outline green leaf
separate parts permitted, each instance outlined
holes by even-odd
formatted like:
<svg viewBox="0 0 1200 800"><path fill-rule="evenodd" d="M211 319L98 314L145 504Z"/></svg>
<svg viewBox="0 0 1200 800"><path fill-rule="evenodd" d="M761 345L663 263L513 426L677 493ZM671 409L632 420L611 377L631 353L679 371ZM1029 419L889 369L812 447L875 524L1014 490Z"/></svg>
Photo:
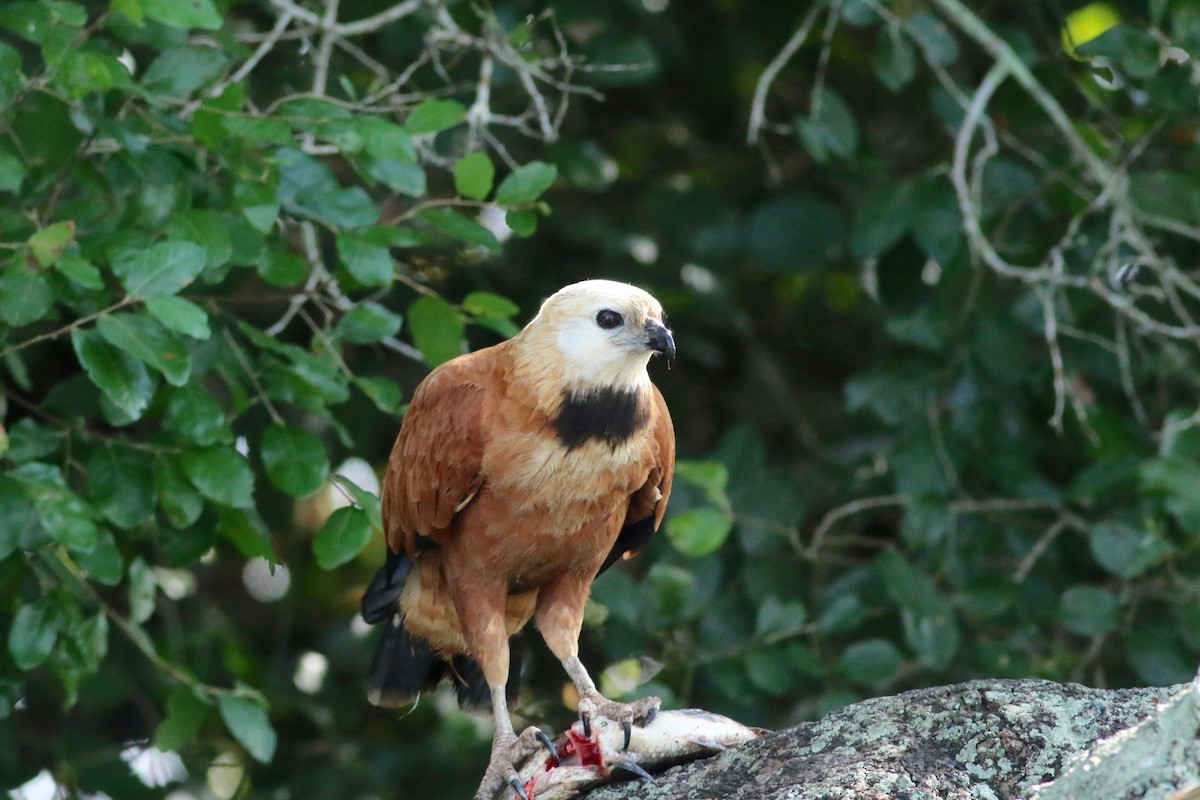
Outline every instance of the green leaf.
<svg viewBox="0 0 1200 800"><path fill-rule="evenodd" d="M193 383L173 391L167 410L168 418L174 431L186 440L201 446L232 441L233 437L220 402L200 385Z"/></svg>
<svg viewBox="0 0 1200 800"><path fill-rule="evenodd" d="M675 470L675 477L696 486L704 491L705 496L709 503L725 511L731 510L730 502L726 491L729 480L728 466L719 461L703 461L677 460Z"/></svg>
<svg viewBox="0 0 1200 800"><path fill-rule="evenodd" d="M153 572L143 559L138 557L131 562L128 569L129 586L128 591L129 617L132 622L139 624L148 620L154 613L156 606L157 581Z"/></svg>
<svg viewBox="0 0 1200 800"><path fill-rule="evenodd" d="M507 318L511 318L519 313L520 307L510 299L490 292L472 292L465 297L462 303L462 309L473 316L489 316Z"/></svg>
<svg viewBox="0 0 1200 800"><path fill-rule="evenodd" d="M919 42L925 54L941 65L950 65L957 60L959 52L956 36L936 15L923 11L907 17L908 28Z"/></svg>
<svg viewBox="0 0 1200 800"><path fill-rule="evenodd" d="M1165 497L1167 511L1173 516L1183 529L1193 534L1200 530L1200 494L1195 490L1200 484L1200 462L1184 456L1168 456L1170 457L1149 459L1143 463L1141 470L1141 484L1144 489Z"/></svg>
<svg viewBox="0 0 1200 800"><path fill-rule="evenodd" d="M22 162L16 157L4 151L0 151L0 192L7 192L13 194L18 194L27 172ZM0 105L4 105L8 102L3 99L3 90L0 86Z"/></svg>
<svg viewBox="0 0 1200 800"><path fill-rule="evenodd" d="M364 231L350 231L337 234L335 241L338 254L342 263L358 282L364 286L379 287L389 286L394 279L395 266L386 242L380 242L380 235L368 229Z"/></svg>
<svg viewBox="0 0 1200 800"><path fill-rule="evenodd" d="M54 648L60 628L60 617L47 598L20 607L13 618L8 638L8 648L14 664L21 670L30 670L42 664L47 659Z"/></svg>
<svg viewBox="0 0 1200 800"><path fill-rule="evenodd" d="M187 479L177 458L166 456L155 459L153 467L153 479L154 495L170 523L178 528L186 528L194 524L203 510L204 500Z"/></svg>
<svg viewBox="0 0 1200 800"><path fill-rule="evenodd" d="M112 533L104 528L99 528L93 548L88 552L75 552L75 561L87 574L90 579L106 586L117 586L125 577L125 561Z"/></svg>
<svg viewBox="0 0 1200 800"><path fill-rule="evenodd" d="M460 312L442 298L434 296L422 296L411 304L407 313L407 321L414 344L420 349L428 365L432 367L456 357L462 353L462 341L465 330L465 322Z"/></svg>
<svg viewBox="0 0 1200 800"><path fill-rule="evenodd" d="M335 338L361 344L371 344L396 335L401 328L402 318L378 303L368 301L358 304L345 313L336 325L332 333Z"/></svg>
<svg viewBox="0 0 1200 800"><path fill-rule="evenodd" d="M1059 606L1059 617L1064 628L1084 636L1096 636L1114 632L1120 627L1119 610L1119 601L1116 595L1110 591L1099 587L1087 585L1077 585L1069 588L1061 595Z"/></svg>
<svg viewBox="0 0 1200 800"><path fill-rule="evenodd" d="M354 506L337 508L329 517L316 535L313 542L313 551L318 564L322 569L331 570L350 561L358 555L371 539L372 527L370 518L366 512Z"/></svg>
<svg viewBox="0 0 1200 800"><path fill-rule="evenodd" d="M72 626L69 632L71 645L78 660L75 666L85 673L94 673L102 665L108 649L108 619L105 613L102 611Z"/></svg>
<svg viewBox="0 0 1200 800"><path fill-rule="evenodd" d="M363 142L363 148L367 154L376 159L398 160L413 163L417 160L417 150L410 134L403 128L379 116L361 115L353 120Z"/></svg>
<svg viewBox="0 0 1200 800"><path fill-rule="evenodd" d="M280 202L293 206L301 213L308 214L333 226L344 228L355 228L373 224L379 217L380 209L362 187L354 186L344 189L336 181L325 164L299 151L283 148L275 153L274 160L280 171L280 180L277 195Z"/></svg>
<svg viewBox="0 0 1200 800"><path fill-rule="evenodd" d="M131 529L153 520L155 506L151 467L146 456L138 451L106 444L96 449L89 460L87 469L89 496L94 506L112 523L122 529Z"/></svg>
<svg viewBox="0 0 1200 800"><path fill-rule="evenodd" d="M1171 555L1174 549L1162 536L1155 531L1138 527L1118 521L1105 521L1094 525L1089 532L1089 544L1094 558L1108 572L1129 579L1136 578Z"/></svg>
<svg viewBox="0 0 1200 800"><path fill-rule="evenodd" d="M847 680L857 683L872 686L883 683L894 676L899 668L902 660L900 652L892 642L881 639L872 639L851 644L840 656L837 663L838 673Z"/></svg>
<svg viewBox="0 0 1200 800"><path fill-rule="evenodd" d="M137 27L143 25L144 13L142 9L142 0L111 0L111 7L113 11L124 16Z"/></svg>
<svg viewBox="0 0 1200 800"><path fill-rule="evenodd" d="M358 486L348 478L340 474L335 474L334 481L352 497L355 503L369 515L372 525L375 529L382 530L382 524L380 498L376 495Z"/></svg>
<svg viewBox="0 0 1200 800"><path fill-rule="evenodd" d="M66 438L66 432L41 425L32 418L27 417L20 420L8 430L6 440L4 432L0 428L0 455L4 455L10 460L17 463L39 459L56 451Z"/></svg>
<svg viewBox="0 0 1200 800"><path fill-rule="evenodd" d="M474 323L488 328L507 338L515 335L521 329L510 319L519 312L519 307L506 297L486 292L472 292L462 302L462 309L472 316Z"/></svg>
<svg viewBox="0 0 1200 800"><path fill-rule="evenodd" d="M854 154L858 147L858 129L852 111L838 93L826 86L819 96L820 104L809 117L799 120L797 124L801 139L809 153L817 162L824 163L832 156L846 158Z"/></svg>
<svg viewBox="0 0 1200 800"><path fill-rule="evenodd" d="M230 135L260 143L284 145L290 144L293 140L293 133L292 128L286 121L273 117L246 116L240 115L227 115L222 118L222 125Z"/></svg>
<svg viewBox="0 0 1200 800"><path fill-rule="evenodd" d="M106 285L98 268L90 262L74 254L68 254L58 258L54 265L58 272L73 282L87 289L103 289Z"/></svg>
<svg viewBox="0 0 1200 800"><path fill-rule="evenodd" d="M817 621L818 628L822 633L833 634L847 633L857 628L866 619L868 610L856 593L847 593L838 595L830 600Z"/></svg>
<svg viewBox="0 0 1200 800"><path fill-rule="evenodd" d="M271 424L264 432L261 451L265 470L268 477L276 486L294 497L306 497L319 490L329 475L329 461L324 445L319 437L311 431L300 427Z"/></svg>
<svg viewBox="0 0 1200 800"><path fill-rule="evenodd" d="M309 274L311 270L311 264L300 256L282 247L274 246L266 246L262 251L256 264L256 269L260 277L268 283L275 286L286 287L301 283Z"/></svg>
<svg viewBox="0 0 1200 800"><path fill-rule="evenodd" d="M1111 58L1117 60L1127 73L1136 78L1148 78L1153 76L1160 70L1159 46L1152 34L1142 28L1124 24L1117 24L1098 36L1076 47L1075 52L1081 56Z"/></svg>
<svg viewBox="0 0 1200 800"><path fill-rule="evenodd" d="M418 104L409 114L404 126L407 131L412 134L422 134L435 133L453 127L466 119L466 108L456 101L445 99L427 99Z"/></svg>
<svg viewBox="0 0 1200 800"><path fill-rule="evenodd" d="M23 497L36 509L41 530L31 530L22 504L17 503L17 519L5 519L16 527L18 546L29 546L28 537L38 538L41 531L57 542L77 553L88 552L95 546L98 534L93 510L67 486L63 474L58 468L33 461L11 470L9 474L21 484Z"/></svg>
<svg viewBox="0 0 1200 800"><path fill-rule="evenodd" d="M910 226L914 210L914 185L906 181L894 180L877 189L870 191L863 197L853 221L850 238L852 255L859 259L871 258L881 255L899 240Z"/></svg>
<svg viewBox="0 0 1200 800"><path fill-rule="evenodd" d="M879 35L874 49L873 64L875 72L881 83L891 91L896 92L911 82L916 73L917 60L914 49L908 38L903 34L898 26L889 25L879 29Z"/></svg>
<svg viewBox="0 0 1200 800"><path fill-rule="evenodd" d="M222 26L222 17L212 0L140 0L141 11L148 17L171 27L180 28L200 28L214 31Z"/></svg>
<svg viewBox="0 0 1200 800"><path fill-rule="evenodd" d="M22 263L23 259L15 258L0 270L0 319L13 327L18 327L35 322L43 318L52 306L53 298L50 288L42 272L32 266Z"/></svg>
<svg viewBox="0 0 1200 800"><path fill-rule="evenodd" d="M481 246L493 251L500 251L500 244L491 231L450 208L428 208L419 213L420 217L441 232L468 244Z"/></svg>
<svg viewBox="0 0 1200 800"><path fill-rule="evenodd" d="M403 398L402 389L393 381L384 377L361 376L355 376L354 383L381 412L388 414L398 414Z"/></svg>
<svg viewBox="0 0 1200 800"><path fill-rule="evenodd" d="M236 508L253 508L254 476L249 463L244 456L229 447L212 446L188 450L180 457L184 473L203 496L220 504Z"/></svg>
<svg viewBox="0 0 1200 800"><path fill-rule="evenodd" d="M152 297L145 302L146 309L151 316L168 329L195 339L204 340L210 338L211 334L207 312L199 306L183 298L175 296Z"/></svg>
<svg viewBox="0 0 1200 800"><path fill-rule="evenodd" d="M749 650L744 657L746 673L753 685L769 695L783 695L791 689L796 678L796 673L785 656L783 647L772 646L770 647L760 647Z"/></svg>
<svg viewBox="0 0 1200 800"><path fill-rule="evenodd" d="M952 606L937 587L932 577L923 570L907 561L897 550L887 550L878 558L877 567L884 580L884 585L889 595L900 608L906 643L913 649L922 663L936 670L945 667L957 651L961 641L961 634Z"/></svg>
<svg viewBox="0 0 1200 800"><path fill-rule="evenodd" d="M209 705L202 701L190 688L182 687L172 692L167 701L165 717L155 730L152 745L163 751L179 751L194 740L209 713Z"/></svg>
<svg viewBox="0 0 1200 800"><path fill-rule="evenodd" d="M212 47L186 45L166 50L148 66L140 82L147 92L175 99L186 99L215 80L225 69L227 57L222 50ZM189 0L184 0L179 5L185 5Z"/></svg>
<svg viewBox="0 0 1200 800"><path fill-rule="evenodd" d="M277 743L277 736L270 724L265 705L262 701L238 695L221 695L218 699L218 708L221 716L227 727L236 740L244 746L249 754L256 760L263 763L269 763L274 755Z"/></svg>
<svg viewBox="0 0 1200 800"><path fill-rule="evenodd" d="M535 201L552 186L557 176L557 166L543 162L535 161L519 167L507 176L500 184L496 191L495 202L500 205L509 206L527 205Z"/></svg>
<svg viewBox="0 0 1200 800"><path fill-rule="evenodd" d="M495 175L495 168L489 157L483 151L476 151L468 154L458 161L455 167L454 174L455 186L460 195L467 198L478 200L484 199L491 191Z"/></svg>
<svg viewBox="0 0 1200 800"><path fill-rule="evenodd" d="M138 419L146 409L154 392L154 384L142 362L134 359L104 341L99 333L78 328L71 332L72 346L89 379L98 387L115 407L132 420Z"/></svg>
<svg viewBox="0 0 1200 800"><path fill-rule="evenodd" d="M271 534L264 521L253 508L246 509L220 508L219 513L218 533L222 536L232 542L247 559L262 558L274 564L275 559Z"/></svg>
<svg viewBox="0 0 1200 800"><path fill-rule="evenodd" d="M261 182L239 181L234 188L234 195L242 215L253 228L263 234L268 234L273 230L279 214L280 206L276 187L270 183Z"/></svg>
<svg viewBox="0 0 1200 800"><path fill-rule="evenodd" d="M160 243L135 257L125 266L122 279L128 294L133 297L146 298L176 294L192 282L204 270L207 254L204 248L192 242L169 241Z"/></svg>
<svg viewBox="0 0 1200 800"><path fill-rule="evenodd" d="M28 240L28 244L36 260L43 266L49 266L56 263L63 252L74 240L75 234L75 223L72 219L50 225L37 231Z"/></svg>
<svg viewBox="0 0 1200 800"><path fill-rule="evenodd" d="M678 551L690 557L700 557L714 552L724 543L732 528L732 517L726 512L714 507L703 506L686 510L672 515L666 527L667 536Z"/></svg>
<svg viewBox="0 0 1200 800"><path fill-rule="evenodd" d="M1200 181L1194 173L1162 170L1142 170L1129 175L1129 196L1134 205L1147 214L1188 224L1200 217Z"/></svg>
<svg viewBox="0 0 1200 800"><path fill-rule="evenodd" d="M427 178L425 170L418 163L392 158L374 158L368 157L362 167L366 175L399 193L412 197L424 197L427 192Z"/></svg>
<svg viewBox="0 0 1200 800"><path fill-rule="evenodd" d="M776 596L772 595L767 597L759 608L756 619L755 632L759 637L767 637L795 632L807 622L807 612L803 604L797 600L781 601Z"/></svg>
<svg viewBox="0 0 1200 800"><path fill-rule="evenodd" d="M505 217L505 222L517 237L527 238L535 233L540 216L539 212L535 209L514 209L508 211Z"/></svg>
<svg viewBox="0 0 1200 800"><path fill-rule="evenodd" d="M210 271L228 264L234 256L233 232L240 220L230 214L200 209L191 209L172 218L165 229L168 240L189 241L202 246L206 250L205 270Z"/></svg>
<svg viewBox="0 0 1200 800"><path fill-rule="evenodd" d="M172 386L181 386L187 383L191 374L191 364L190 355L176 337L150 316L133 313L115 313L100 318L96 323L97 331L109 342L133 357L157 369Z"/></svg>

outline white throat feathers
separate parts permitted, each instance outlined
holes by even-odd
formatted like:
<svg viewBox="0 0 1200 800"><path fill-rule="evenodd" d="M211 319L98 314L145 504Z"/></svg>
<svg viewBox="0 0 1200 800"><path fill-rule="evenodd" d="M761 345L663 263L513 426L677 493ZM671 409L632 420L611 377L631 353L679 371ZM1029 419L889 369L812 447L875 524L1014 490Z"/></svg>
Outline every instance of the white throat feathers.
<svg viewBox="0 0 1200 800"><path fill-rule="evenodd" d="M674 340L664 324L662 307L653 296L631 285L605 280L589 280L564 287L546 300L536 316L513 340L517 363L522 376L539 384L563 444L571 450L595 438L615 448L642 428L649 421L652 397L647 365L654 353L674 357Z"/></svg>

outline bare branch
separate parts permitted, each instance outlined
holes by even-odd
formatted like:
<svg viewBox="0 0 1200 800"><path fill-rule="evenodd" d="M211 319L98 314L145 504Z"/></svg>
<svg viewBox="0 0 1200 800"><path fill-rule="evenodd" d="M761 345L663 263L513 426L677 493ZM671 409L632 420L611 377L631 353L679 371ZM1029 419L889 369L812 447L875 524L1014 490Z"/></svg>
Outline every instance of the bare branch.
<svg viewBox="0 0 1200 800"><path fill-rule="evenodd" d="M767 94L779 73L787 64L807 39L821 9L819 5L814 4L799 27L777 55L764 70L758 81L753 98L748 126L747 143L753 145L759 141L759 134L765 123L765 106Z"/></svg>

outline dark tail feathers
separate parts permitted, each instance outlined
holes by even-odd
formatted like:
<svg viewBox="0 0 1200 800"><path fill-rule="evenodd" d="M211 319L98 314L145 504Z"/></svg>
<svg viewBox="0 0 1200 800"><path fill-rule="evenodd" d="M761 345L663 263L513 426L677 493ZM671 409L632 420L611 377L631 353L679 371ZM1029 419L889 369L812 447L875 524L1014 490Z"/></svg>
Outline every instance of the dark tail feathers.
<svg viewBox="0 0 1200 800"><path fill-rule="evenodd" d="M392 707L409 705L416 701L421 692L434 689L443 677L449 675L453 681L460 708L471 712L491 713L491 694L481 669L474 660L464 655L454 656L449 662L433 652L425 641L409 633L405 628L397 605L405 582L412 569L412 561L389 550L385 564L378 570L364 593L361 603L361 615L368 624L387 623L369 671L368 698L373 705ZM522 646L518 635L510 639L510 676L506 688L506 699L510 705L516 700L522 662Z"/></svg>

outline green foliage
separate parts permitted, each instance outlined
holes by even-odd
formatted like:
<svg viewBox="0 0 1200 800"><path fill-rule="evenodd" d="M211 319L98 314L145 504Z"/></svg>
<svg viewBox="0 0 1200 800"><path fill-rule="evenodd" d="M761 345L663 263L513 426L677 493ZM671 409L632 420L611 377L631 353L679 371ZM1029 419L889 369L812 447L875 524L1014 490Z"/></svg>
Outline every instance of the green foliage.
<svg viewBox="0 0 1200 800"><path fill-rule="evenodd" d="M44 765L67 793L152 797L118 755L133 740L181 754L193 795L217 772L242 796L467 796L488 749L471 721L428 701L403 718L367 706L363 689L376 637L351 625L360 591L384 558L377 488L406 398L429 367L514 334L548 293L573 280L604 276L639 283L664 301L681 353L672 371L650 366L676 421L680 453L666 525L638 558L596 581L583 641L585 663L613 695L649 694L777 727L869 695L981 676L1032 676L1120 685L1187 680L1200 659L1200 449L1196 250L1200 184L1196 146L1200 14L1186 1L1122 7L1123 23L1064 53L1054 10L1023 6L974 12L961 2L816 4L809 36L767 73L799 19L787 3L673 3L655 12L621 3L565 0L533 18L523 3L449 4L374 23L394 2L344 4L331 39L316 26L325 4L301 4L272 39L281 9L267 2L22 0L0 6L0 628L0 792L25 783ZM546 727L562 727L561 670L538 644L523 709Z"/></svg>

